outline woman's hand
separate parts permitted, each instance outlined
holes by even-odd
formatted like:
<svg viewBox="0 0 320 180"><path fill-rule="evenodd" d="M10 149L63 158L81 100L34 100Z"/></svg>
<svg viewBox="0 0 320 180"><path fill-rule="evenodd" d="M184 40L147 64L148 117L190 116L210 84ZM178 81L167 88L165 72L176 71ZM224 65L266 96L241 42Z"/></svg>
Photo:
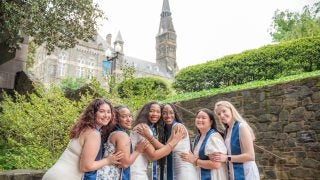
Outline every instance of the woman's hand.
<svg viewBox="0 0 320 180"><path fill-rule="evenodd" d="M228 156L219 152L217 152L215 153L209 154L209 158L211 161L222 162L226 162L228 157Z"/></svg>
<svg viewBox="0 0 320 180"><path fill-rule="evenodd" d="M140 141L137 145L136 143L135 150L136 151L140 153L143 153L144 151L150 144L148 140L144 140Z"/></svg>
<svg viewBox="0 0 320 180"><path fill-rule="evenodd" d="M184 127L183 129L183 126L176 126L178 127L174 129L172 136L172 140L177 140L178 142L187 135L186 134Z"/></svg>
<svg viewBox="0 0 320 180"><path fill-rule="evenodd" d="M142 123L140 124L136 127L136 129L137 133L144 137L148 138L146 139L152 138L151 134L150 133L149 128L147 124Z"/></svg>
<svg viewBox="0 0 320 180"><path fill-rule="evenodd" d="M180 156L184 162L185 161L188 162L192 164L196 164L195 163L198 158L195 156L193 156L195 155L191 152L187 153L181 153Z"/></svg>
<svg viewBox="0 0 320 180"><path fill-rule="evenodd" d="M119 162L122 158L124 154L123 153L122 151L117 151L119 152L115 152L111 154L107 157L106 157L109 163L107 164L115 164L117 165L121 163Z"/></svg>

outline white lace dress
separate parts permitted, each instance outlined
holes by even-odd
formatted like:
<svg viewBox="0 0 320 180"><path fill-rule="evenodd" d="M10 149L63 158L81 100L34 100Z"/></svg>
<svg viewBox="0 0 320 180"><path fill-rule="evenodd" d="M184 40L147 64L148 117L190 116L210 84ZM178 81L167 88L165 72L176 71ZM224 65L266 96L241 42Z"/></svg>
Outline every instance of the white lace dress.
<svg viewBox="0 0 320 180"><path fill-rule="evenodd" d="M114 165L106 165L97 171L97 175L96 180L116 180L120 179L121 173L121 169ZM109 140L112 135L113 134L117 132L112 132L114 133L111 133L107 141L104 145L105 152L104 153L104 157L106 157L114 152L115 152L115 147Z"/></svg>
<svg viewBox="0 0 320 180"><path fill-rule="evenodd" d="M139 154L134 163L130 166L130 175L132 180L148 180L147 167L148 169L148 161L147 157L143 154ZM137 143L144 139L141 135L134 131L132 131L130 135L130 137L132 144L133 149L134 149Z"/></svg>
<svg viewBox="0 0 320 180"><path fill-rule="evenodd" d="M188 162L182 160L182 159L180 156L181 153L187 153L191 152L190 147L190 142L189 135L187 132L187 136L181 140L179 142L174 148L172 152L173 166L173 179L176 180L196 180L198 179L196 169L194 165Z"/></svg>
<svg viewBox="0 0 320 180"><path fill-rule="evenodd" d="M208 140L207 141L205 148L205 155L207 155L211 154L215 152L219 152L225 154L227 154L227 149L224 143L224 141L222 137L220 136L218 132L214 132L216 133L211 134ZM211 180L228 180L228 174L227 167L226 163L224 163L222 162L220 167L217 169L212 169L211 172ZM203 139L200 139L194 150L194 155L198 157L199 157L199 150L201 145L203 141ZM200 177L201 170L198 166L197 168L197 172L199 179Z"/></svg>

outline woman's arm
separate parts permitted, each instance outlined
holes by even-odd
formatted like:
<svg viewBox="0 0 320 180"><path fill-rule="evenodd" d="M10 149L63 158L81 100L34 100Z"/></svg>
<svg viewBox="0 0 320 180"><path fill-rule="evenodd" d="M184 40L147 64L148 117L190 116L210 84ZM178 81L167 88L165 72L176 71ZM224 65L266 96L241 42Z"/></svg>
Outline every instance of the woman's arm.
<svg viewBox="0 0 320 180"><path fill-rule="evenodd" d="M159 149L163 147L164 146L166 146L160 142L160 141L150 134L149 128L147 124L142 123L138 125L136 129L137 132L148 140L155 149Z"/></svg>
<svg viewBox="0 0 320 180"><path fill-rule="evenodd" d="M185 161L190 163L201 168L208 169L216 169L220 167L221 166L221 162L214 162L210 160L202 160L197 157L191 152L187 153L181 153L180 157Z"/></svg>
<svg viewBox="0 0 320 180"><path fill-rule="evenodd" d="M100 133L93 129L89 129L81 135L82 149L80 156L80 171L83 172L87 172L91 171L96 170L106 165L111 164L119 164L119 160L122 158L123 154L122 152L119 152L112 154L106 158L96 161L95 160L96 157L100 148L101 138Z"/></svg>
<svg viewBox="0 0 320 180"><path fill-rule="evenodd" d="M248 125L244 124L240 124L239 129L240 137L241 151L242 153L238 155L227 155L219 153L216 153L209 155L210 159L214 161L224 162L228 161L228 157L230 157L231 160L229 161L233 162L237 162L242 163L255 160L255 156L253 144L253 139L249 129Z"/></svg>
<svg viewBox="0 0 320 180"><path fill-rule="evenodd" d="M157 160L169 154L177 143L183 138L183 132L181 128L177 128L177 130L172 131L172 138L168 141L166 145L165 145L161 148L157 150L152 146L148 146L145 151L145 154L148 156L149 160Z"/></svg>
<svg viewBox="0 0 320 180"><path fill-rule="evenodd" d="M130 153L131 144L130 143L130 138L125 132L121 132L113 135L111 138L113 138L116 145L116 152L123 152L123 157L120 161L119 167L126 168L130 166L135 161L139 154L143 152L143 151L147 146L148 142L146 141L142 141L138 143L132 153Z"/></svg>

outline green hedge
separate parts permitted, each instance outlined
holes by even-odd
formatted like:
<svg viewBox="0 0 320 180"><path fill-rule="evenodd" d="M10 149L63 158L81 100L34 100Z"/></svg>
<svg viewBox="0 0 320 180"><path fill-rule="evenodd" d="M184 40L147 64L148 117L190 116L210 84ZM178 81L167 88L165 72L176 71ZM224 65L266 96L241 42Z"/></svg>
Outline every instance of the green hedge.
<svg viewBox="0 0 320 180"><path fill-rule="evenodd" d="M178 72L173 83L173 87L179 92L186 92L201 91L201 90L241 84L256 80L265 80L278 78L284 76L297 74L303 72L309 72L320 69L320 37L314 37L312 38L305 38L262 47L254 50L249 50L239 54L229 55L219 59L202 64L188 67Z"/></svg>
<svg viewBox="0 0 320 180"><path fill-rule="evenodd" d="M4 94L3 100L0 105L2 112L0 112L0 169L24 169L28 168L35 169L45 169L51 166L59 157L65 148L69 140L68 134L69 130L79 116L83 107L85 107L92 98L91 96L82 97L81 101L72 101L64 97L63 91L56 87L52 87L49 89L45 89L37 87L34 93L23 95L16 93L13 97L8 95Z"/></svg>
<svg viewBox="0 0 320 180"><path fill-rule="evenodd" d="M153 77L144 77L142 78L135 78L122 81L117 87L117 89L119 96L122 100L122 102L132 109L131 110L131 111L135 111L139 109L142 105L149 101L153 100L157 100L166 98L166 97L172 93L171 88L168 83L165 80Z"/></svg>

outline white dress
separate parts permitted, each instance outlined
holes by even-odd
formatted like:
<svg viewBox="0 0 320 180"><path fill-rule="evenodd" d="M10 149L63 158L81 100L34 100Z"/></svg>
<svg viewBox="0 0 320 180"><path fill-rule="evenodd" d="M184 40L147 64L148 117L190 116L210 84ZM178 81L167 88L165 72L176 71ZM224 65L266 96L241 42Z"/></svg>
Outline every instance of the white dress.
<svg viewBox="0 0 320 180"><path fill-rule="evenodd" d="M218 132L213 132L215 133L211 134L207 141L205 148L205 155L207 155L211 154L215 152L219 152L225 154L227 154L227 149L224 143L223 139ZM211 180L228 180L228 173L226 163L224 163L222 162L220 167L217 169L212 169L211 172ZM199 150L203 141L203 139L200 139L194 150L194 155L198 157L199 157ZM197 167L197 175L200 180L201 168Z"/></svg>
<svg viewBox="0 0 320 180"><path fill-rule="evenodd" d="M172 152L173 168L173 179L176 180L196 180L198 179L196 169L194 165L188 162L182 160L182 159L180 156L181 153L188 153L191 151L190 148L190 140L188 132L186 136L186 137L179 141L179 142L174 148ZM184 125L185 130L187 131L187 130Z"/></svg>
<svg viewBox="0 0 320 180"><path fill-rule="evenodd" d="M244 172L245 178L245 180L259 180L260 178L258 169L256 164L255 161L250 161L243 163ZM230 143L232 131L232 127L230 130L230 133L228 133L226 139L225 138L225 143L227 148L228 154L231 155L231 150ZM233 162L229 162L229 175L230 180L234 180ZM241 136L239 134L239 139L240 141ZM238 125L241 126L241 123Z"/></svg>
<svg viewBox="0 0 320 180"><path fill-rule="evenodd" d="M120 179L121 173L121 169L119 168L115 165L105 165L107 166L103 166L101 169L97 170L97 175L96 180L116 180ZM115 146L110 142L110 138L112 135L116 135L118 133L123 133L119 131L115 131L110 134L108 139L106 143L104 145L105 152L104 153L104 158L108 156L114 152L115 152Z"/></svg>
<svg viewBox="0 0 320 180"><path fill-rule="evenodd" d="M135 161L134 162L130 167L130 178L133 180L147 180L149 179L147 173L148 166L148 162L149 162L147 158L144 154L139 154ZM130 137L132 144L133 149L135 149L136 143L137 145L140 141L146 139L143 137L135 131L132 131L130 135Z"/></svg>
<svg viewBox="0 0 320 180"><path fill-rule="evenodd" d="M80 170L79 163L80 165L80 156L82 149L82 147L79 142L79 138L75 138L77 139L71 139L67 147L59 159L44 175L42 179L45 180L58 180L56 179L63 180L81 180L83 176L83 174Z"/></svg>

